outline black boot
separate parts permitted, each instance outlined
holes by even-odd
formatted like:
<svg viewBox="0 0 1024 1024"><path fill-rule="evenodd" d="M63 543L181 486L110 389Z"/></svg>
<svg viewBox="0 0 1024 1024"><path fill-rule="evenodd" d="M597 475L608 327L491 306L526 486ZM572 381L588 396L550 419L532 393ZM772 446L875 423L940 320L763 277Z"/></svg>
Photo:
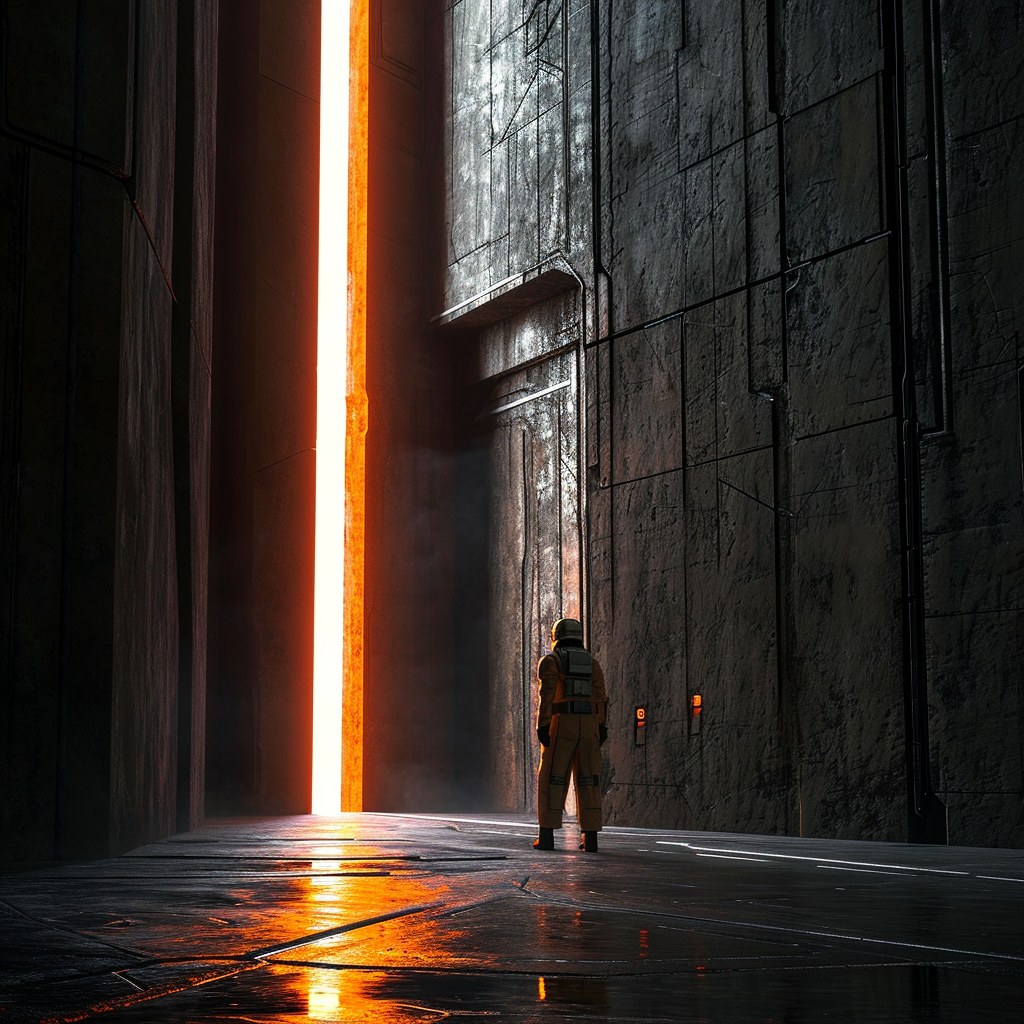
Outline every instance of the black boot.
<svg viewBox="0 0 1024 1024"><path fill-rule="evenodd" d="M598 849L597 831L582 832L579 849L588 852L596 852Z"/></svg>
<svg viewBox="0 0 1024 1024"><path fill-rule="evenodd" d="M554 850L553 828L546 828L540 827L538 837L533 843L533 847L539 850Z"/></svg>

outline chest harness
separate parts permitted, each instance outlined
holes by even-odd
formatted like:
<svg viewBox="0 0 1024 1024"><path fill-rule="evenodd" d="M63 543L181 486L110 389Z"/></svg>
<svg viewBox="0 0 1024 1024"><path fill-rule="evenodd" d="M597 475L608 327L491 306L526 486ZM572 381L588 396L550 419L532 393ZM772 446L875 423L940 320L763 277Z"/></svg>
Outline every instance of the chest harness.
<svg viewBox="0 0 1024 1024"><path fill-rule="evenodd" d="M561 714L591 714L594 709L590 700L592 693L593 661L590 654L584 648L567 647L555 649L552 653L558 665L564 700L553 702L552 713Z"/></svg>

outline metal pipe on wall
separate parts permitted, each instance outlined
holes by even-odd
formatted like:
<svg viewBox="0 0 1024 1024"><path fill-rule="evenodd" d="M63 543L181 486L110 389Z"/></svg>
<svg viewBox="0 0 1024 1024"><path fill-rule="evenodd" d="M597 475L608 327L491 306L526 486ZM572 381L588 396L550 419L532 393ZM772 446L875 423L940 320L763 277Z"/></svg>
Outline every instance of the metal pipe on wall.
<svg viewBox="0 0 1024 1024"><path fill-rule="evenodd" d="M901 0L892 0L883 11L885 116L886 174L887 205L892 221L889 242L894 414L896 419L899 517L901 558L907 786L908 839L913 842L946 844L947 836L945 807L934 793L931 779L928 728L927 667L925 644L924 584L922 553L922 520L919 451L920 428L916 404L910 295L910 237L905 52Z"/></svg>

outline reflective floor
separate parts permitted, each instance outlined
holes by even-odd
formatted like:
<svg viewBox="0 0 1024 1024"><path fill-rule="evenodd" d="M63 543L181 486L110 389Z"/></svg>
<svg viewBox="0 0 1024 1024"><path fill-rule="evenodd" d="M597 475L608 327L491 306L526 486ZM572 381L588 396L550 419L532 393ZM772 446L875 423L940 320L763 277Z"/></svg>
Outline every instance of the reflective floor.
<svg viewBox="0 0 1024 1024"><path fill-rule="evenodd" d="M600 853L581 854L574 829L557 833L555 852L533 851L534 825L524 816L437 817L370 814L220 821L110 861L0 873L0 1021L354 1021L417 1022L483 1017L502 1021L587 1020L662 1022L1024 1022L1024 852L907 846L612 828L600 833Z"/></svg>

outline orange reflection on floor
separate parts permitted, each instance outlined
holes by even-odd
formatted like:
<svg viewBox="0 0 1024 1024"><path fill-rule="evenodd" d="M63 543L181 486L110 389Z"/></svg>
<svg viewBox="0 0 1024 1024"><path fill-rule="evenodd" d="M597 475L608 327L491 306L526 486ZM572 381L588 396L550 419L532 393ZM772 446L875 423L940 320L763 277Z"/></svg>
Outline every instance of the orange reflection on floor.
<svg viewBox="0 0 1024 1024"><path fill-rule="evenodd" d="M461 933L448 916L440 920L433 915L450 894L447 884L433 877L392 874L371 875L372 865L363 863L358 878L335 873L333 863L328 871L318 868L316 874L298 881L303 902L279 916L275 923L282 938L308 936L339 929L335 934L327 934L268 957L268 964L276 960L320 966L337 964L351 968L411 966L420 967L450 963ZM351 862L342 862L341 871L352 870ZM326 989L318 988L322 996Z"/></svg>
<svg viewBox="0 0 1024 1024"><path fill-rule="evenodd" d="M316 971L308 974L307 1011L310 1018L315 1019L330 1015L331 1019L343 1007L341 988L345 975L341 972Z"/></svg>

